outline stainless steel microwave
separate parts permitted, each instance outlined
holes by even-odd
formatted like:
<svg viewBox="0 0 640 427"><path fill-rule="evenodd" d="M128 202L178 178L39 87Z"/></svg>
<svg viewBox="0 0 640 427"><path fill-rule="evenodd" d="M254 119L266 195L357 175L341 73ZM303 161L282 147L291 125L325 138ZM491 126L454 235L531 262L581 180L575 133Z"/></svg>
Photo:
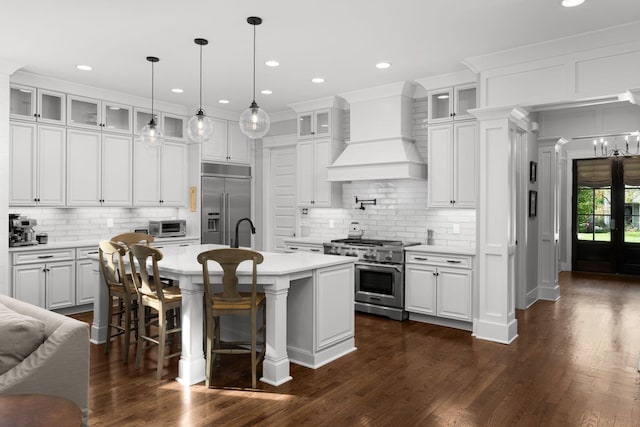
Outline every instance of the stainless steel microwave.
<svg viewBox="0 0 640 427"><path fill-rule="evenodd" d="M186 236L186 220L180 219L173 219L171 220L157 220L149 221L149 234L155 237L179 237Z"/></svg>

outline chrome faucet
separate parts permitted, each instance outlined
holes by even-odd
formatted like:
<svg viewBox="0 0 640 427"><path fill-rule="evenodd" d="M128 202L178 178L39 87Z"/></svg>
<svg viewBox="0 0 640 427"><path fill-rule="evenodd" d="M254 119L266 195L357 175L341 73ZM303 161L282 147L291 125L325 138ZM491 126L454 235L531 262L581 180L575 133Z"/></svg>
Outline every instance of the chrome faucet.
<svg viewBox="0 0 640 427"><path fill-rule="evenodd" d="M250 218L246 217L237 221L235 229L235 240L231 242L230 248L237 248L239 247L238 240L239 240L238 235L238 230L240 223L244 221L248 221L250 225L252 234L255 234L256 231L254 225L250 219Z"/></svg>

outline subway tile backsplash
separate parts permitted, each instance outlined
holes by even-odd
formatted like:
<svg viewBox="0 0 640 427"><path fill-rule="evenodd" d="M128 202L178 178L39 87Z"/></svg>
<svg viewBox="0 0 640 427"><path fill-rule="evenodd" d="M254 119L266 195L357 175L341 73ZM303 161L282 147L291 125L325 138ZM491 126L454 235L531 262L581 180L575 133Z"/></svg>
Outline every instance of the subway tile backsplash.
<svg viewBox="0 0 640 427"><path fill-rule="evenodd" d="M470 247L475 247L476 237L476 209L427 209L427 181L403 180L371 181L343 183L343 201L342 208L336 209L313 208L308 210L308 215L300 215L301 233L303 237L316 237L334 239L347 237L349 223L357 220L364 231L364 238L398 239L426 244L428 228L434 230L434 245ZM419 153L427 161L427 98L414 100L413 113L413 134ZM356 209L355 196L359 199L376 199L376 205L366 205L364 210ZM457 225L459 232L453 233Z"/></svg>
<svg viewBox="0 0 640 427"><path fill-rule="evenodd" d="M179 218L179 208L109 208L105 207L85 208L56 208L22 207L20 208L11 208L9 213L18 213L37 220L38 224L35 228L37 233L47 233L49 242L60 242L86 240L101 240L122 233L132 231L137 228L147 228L149 220ZM113 227L107 227L107 219L113 219Z"/></svg>

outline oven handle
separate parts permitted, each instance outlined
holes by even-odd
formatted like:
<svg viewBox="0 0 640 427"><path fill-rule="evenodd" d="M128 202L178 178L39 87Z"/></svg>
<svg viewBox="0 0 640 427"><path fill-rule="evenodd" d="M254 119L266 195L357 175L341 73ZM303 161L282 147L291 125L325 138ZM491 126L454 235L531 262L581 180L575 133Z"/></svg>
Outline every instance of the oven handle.
<svg viewBox="0 0 640 427"><path fill-rule="evenodd" d="M366 269L370 269L374 268L379 269L393 269L400 273L402 273L402 266L400 265L378 264L372 263L368 263L358 262L355 264L357 269L358 266L370 267Z"/></svg>

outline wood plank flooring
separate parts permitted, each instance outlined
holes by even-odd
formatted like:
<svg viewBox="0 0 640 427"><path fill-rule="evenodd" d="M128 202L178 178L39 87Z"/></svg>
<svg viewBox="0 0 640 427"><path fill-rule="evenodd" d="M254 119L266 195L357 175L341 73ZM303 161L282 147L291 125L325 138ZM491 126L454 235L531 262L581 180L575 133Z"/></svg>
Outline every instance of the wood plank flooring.
<svg viewBox="0 0 640 427"><path fill-rule="evenodd" d="M410 321L398 322L370 315L356 314L356 351L320 369L313 370L296 365L291 366L292 381L280 387L273 387L260 382L255 390L243 388L251 385L248 359L223 358L222 367L227 373L214 378L215 388L207 389L203 383L185 388L172 379L177 375L177 359L165 362L165 373L161 381L155 381L156 349L148 351L142 369L134 367L135 347L131 346L131 362L127 366L120 361L121 336L108 356L104 354L104 345L91 346L90 398L90 422L92 426L206 426L210 425L323 426L480 426L640 426L640 374L637 369L640 346L640 279L565 272L561 275L561 300L554 302L539 301L527 311L517 311L519 338L510 346L475 339L468 332ZM91 322L91 313L75 316Z"/></svg>

